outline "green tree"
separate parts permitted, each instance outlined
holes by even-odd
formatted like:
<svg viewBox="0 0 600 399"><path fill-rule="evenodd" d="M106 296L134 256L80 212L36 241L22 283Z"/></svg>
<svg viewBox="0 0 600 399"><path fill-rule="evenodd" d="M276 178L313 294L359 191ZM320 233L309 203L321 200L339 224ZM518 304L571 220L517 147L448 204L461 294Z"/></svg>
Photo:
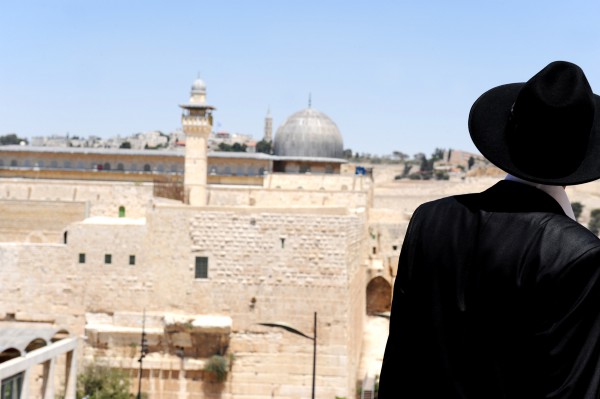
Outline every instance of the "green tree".
<svg viewBox="0 0 600 399"><path fill-rule="evenodd" d="M237 142L231 146L231 151L236 152L246 152L247 146L246 144L241 144Z"/></svg>
<svg viewBox="0 0 600 399"><path fill-rule="evenodd" d="M590 216L590 220L588 226L589 230L597 236L600 230L600 209L595 209L591 211Z"/></svg>
<svg viewBox="0 0 600 399"><path fill-rule="evenodd" d="M129 141L125 141L123 142L122 142L119 148L124 149L131 149L131 143Z"/></svg>
<svg viewBox="0 0 600 399"><path fill-rule="evenodd" d="M27 139L21 138L16 135L16 134L12 133L6 135L0 136L0 145L17 145L21 143L22 142L28 143Z"/></svg>
<svg viewBox="0 0 600 399"><path fill-rule="evenodd" d="M218 146L219 151L227 152L231 152L232 150L231 145L221 142Z"/></svg>
<svg viewBox="0 0 600 399"><path fill-rule="evenodd" d="M473 156L471 156L468 160L468 170L470 170L473 166L475 162L475 160Z"/></svg>
<svg viewBox="0 0 600 399"><path fill-rule="evenodd" d="M394 158L402 162L404 162L409 157L408 154L406 154L400 151L393 151L392 155L393 155Z"/></svg>
<svg viewBox="0 0 600 399"><path fill-rule="evenodd" d="M436 148L433 153L431 157L431 160L434 162L440 160L442 160L444 155L445 150L441 148Z"/></svg>
<svg viewBox="0 0 600 399"><path fill-rule="evenodd" d="M89 399L130 399L129 389L130 383L129 378L123 370L108 367L96 364L92 364L85 367L82 373L78 376L77 385L77 398L80 399L86 397Z"/></svg>
<svg viewBox="0 0 600 399"><path fill-rule="evenodd" d="M256 152L262 153L269 154L271 153L272 145L271 141L267 141L263 139L256 143Z"/></svg>
<svg viewBox="0 0 600 399"><path fill-rule="evenodd" d="M581 215L584 205L579 202L574 202L571 204L576 220L579 220L579 216Z"/></svg>

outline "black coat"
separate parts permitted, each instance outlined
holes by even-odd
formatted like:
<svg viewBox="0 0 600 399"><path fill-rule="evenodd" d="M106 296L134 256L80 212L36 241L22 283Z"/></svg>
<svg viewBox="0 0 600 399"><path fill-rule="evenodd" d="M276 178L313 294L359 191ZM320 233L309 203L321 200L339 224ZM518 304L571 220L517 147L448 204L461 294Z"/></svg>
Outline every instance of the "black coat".
<svg viewBox="0 0 600 399"><path fill-rule="evenodd" d="M389 335L380 378L379 399L444 398L492 399L497 398L600 398L600 240L583 226L567 217L554 199L542 191L521 183L502 181L482 193L450 197L424 204L416 210L411 220L402 249L394 290Z"/></svg>

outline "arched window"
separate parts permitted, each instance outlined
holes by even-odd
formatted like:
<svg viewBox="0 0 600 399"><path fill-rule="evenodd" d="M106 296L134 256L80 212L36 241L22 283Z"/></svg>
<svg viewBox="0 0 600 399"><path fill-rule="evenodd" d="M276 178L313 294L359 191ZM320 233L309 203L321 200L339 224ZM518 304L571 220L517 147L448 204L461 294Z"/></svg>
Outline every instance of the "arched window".
<svg viewBox="0 0 600 399"><path fill-rule="evenodd" d="M367 296L367 314L375 314L390 311L391 307L392 290L389 282L384 277L379 276L374 278L368 283L366 292Z"/></svg>
<svg viewBox="0 0 600 399"><path fill-rule="evenodd" d="M260 175L264 175L265 173L265 169L266 168L263 167L259 168L258 174Z"/></svg>
<svg viewBox="0 0 600 399"><path fill-rule="evenodd" d="M227 166L226 166L224 170L224 175L231 175L231 167Z"/></svg>
<svg viewBox="0 0 600 399"><path fill-rule="evenodd" d="M252 176L256 175L256 171L254 167L253 166L249 166L247 169L247 174L248 176Z"/></svg>
<svg viewBox="0 0 600 399"><path fill-rule="evenodd" d="M124 167L123 163L118 163L117 168L118 171L124 171Z"/></svg>
<svg viewBox="0 0 600 399"><path fill-rule="evenodd" d="M65 161L64 161L63 165L65 169L70 169L71 167L71 161L67 161L69 160Z"/></svg>
<svg viewBox="0 0 600 399"><path fill-rule="evenodd" d="M111 170L111 166L110 163L106 162L105 164L104 162L103 168L104 170L109 171Z"/></svg>
<svg viewBox="0 0 600 399"><path fill-rule="evenodd" d="M157 170L159 172L164 172L164 166L162 163L158 165Z"/></svg>
<svg viewBox="0 0 600 399"><path fill-rule="evenodd" d="M151 166L149 164L145 164L144 167L144 172L151 172Z"/></svg>
<svg viewBox="0 0 600 399"><path fill-rule="evenodd" d="M138 169L138 165L136 163L132 163L130 167L130 170L136 172Z"/></svg>
<svg viewBox="0 0 600 399"><path fill-rule="evenodd" d="M18 161L16 160L11 160L10 165L12 167L17 167L18 165Z"/></svg>
<svg viewBox="0 0 600 399"><path fill-rule="evenodd" d="M51 165L50 163L51 168L58 168L58 162L55 160L51 161Z"/></svg>

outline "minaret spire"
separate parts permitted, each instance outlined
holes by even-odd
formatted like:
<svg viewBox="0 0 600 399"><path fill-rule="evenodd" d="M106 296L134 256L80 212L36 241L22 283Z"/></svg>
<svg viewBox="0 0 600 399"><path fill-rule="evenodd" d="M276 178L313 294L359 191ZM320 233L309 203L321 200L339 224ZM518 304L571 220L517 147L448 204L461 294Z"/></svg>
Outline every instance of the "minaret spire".
<svg viewBox="0 0 600 399"><path fill-rule="evenodd" d="M212 106L206 104L206 86L203 80L199 78L192 84L190 101L186 104L179 105L183 109L182 122L183 130L186 136L185 168L184 179L184 201L188 204L196 206L205 206L207 203L207 144L208 138L212 129L213 121L212 112L216 109Z"/></svg>

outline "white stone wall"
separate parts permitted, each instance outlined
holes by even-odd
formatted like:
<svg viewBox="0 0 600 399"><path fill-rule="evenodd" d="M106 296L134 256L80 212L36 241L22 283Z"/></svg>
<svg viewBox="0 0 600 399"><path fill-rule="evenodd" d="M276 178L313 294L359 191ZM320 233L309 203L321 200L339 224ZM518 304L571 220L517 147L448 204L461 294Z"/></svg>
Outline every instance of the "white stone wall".
<svg viewBox="0 0 600 399"><path fill-rule="evenodd" d="M0 272L2 276L2 283L0 287L0 317L9 318L13 315L19 321L42 321L53 322L62 327L66 327L70 333L77 335L83 333L84 305L82 294L85 288L77 269L71 260L67 246L59 244L11 244L5 243L0 245Z"/></svg>
<svg viewBox="0 0 600 399"><path fill-rule="evenodd" d="M149 211L146 220L96 217L68 226L68 245L43 246L13 245L0 246L0 265L8 277L0 303L0 313L15 313L29 319L61 319L72 331L83 332L85 312L107 313L120 312L173 312L230 316L233 320L230 350L236 357L228 387L232 398L268 397L276 385L280 397L301 398L309 396L312 365L312 342L284 331L258 325L258 323L283 321L312 336L314 311L318 312L317 398L328 399L337 396L351 397L354 391L363 322L365 289L363 248L366 216L339 209L320 210L316 209L276 210L246 208L196 208L180 205L158 205ZM208 256L209 268L207 279L194 279L195 256ZM135 265L129 265L129 255L136 255ZM104 263L106 254L111 254L111 264ZM85 254L85 263L79 263L79 254Z"/></svg>
<svg viewBox="0 0 600 399"><path fill-rule="evenodd" d="M125 207L127 217L144 218L147 209L150 205L153 195L153 185L149 183L110 182L92 181L33 180L27 179L0 179L0 200L44 201L84 202L89 204L88 215L93 216L118 216L119 207Z"/></svg>

